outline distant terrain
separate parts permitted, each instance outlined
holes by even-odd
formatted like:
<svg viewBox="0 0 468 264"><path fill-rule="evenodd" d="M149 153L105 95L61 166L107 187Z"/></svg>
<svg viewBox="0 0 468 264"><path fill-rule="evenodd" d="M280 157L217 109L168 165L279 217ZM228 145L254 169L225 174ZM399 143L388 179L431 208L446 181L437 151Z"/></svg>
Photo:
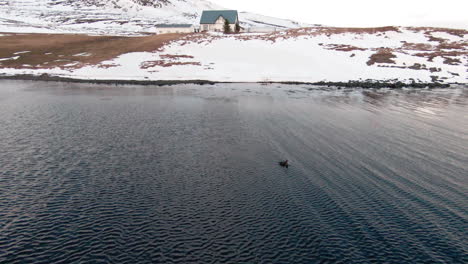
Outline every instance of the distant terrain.
<svg viewBox="0 0 468 264"><path fill-rule="evenodd" d="M99 35L140 35L156 33L156 24L173 23L189 23L194 24L198 23L202 10L224 9L206 0L85 0L0 0L0 32L29 33L77 33ZM309 25L284 19L274 18L245 12L240 13L241 26L245 27L258 26L262 27L267 26L281 28L296 28Z"/></svg>

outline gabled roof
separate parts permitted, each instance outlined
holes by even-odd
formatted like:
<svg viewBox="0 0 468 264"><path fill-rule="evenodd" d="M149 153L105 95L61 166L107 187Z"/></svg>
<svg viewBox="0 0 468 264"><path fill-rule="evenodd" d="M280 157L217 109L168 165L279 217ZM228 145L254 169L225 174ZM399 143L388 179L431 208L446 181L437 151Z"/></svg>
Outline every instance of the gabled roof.
<svg viewBox="0 0 468 264"><path fill-rule="evenodd" d="M155 26L158 28L188 28L194 26L191 24L159 24Z"/></svg>
<svg viewBox="0 0 468 264"><path fill-rule="evenodd" d="M219 17L221 16L225 19L231 24L235 24L238 19L238 14L237 10L210 10L208 11L203 11L201 19L200 24L214 24Z"/></svg>

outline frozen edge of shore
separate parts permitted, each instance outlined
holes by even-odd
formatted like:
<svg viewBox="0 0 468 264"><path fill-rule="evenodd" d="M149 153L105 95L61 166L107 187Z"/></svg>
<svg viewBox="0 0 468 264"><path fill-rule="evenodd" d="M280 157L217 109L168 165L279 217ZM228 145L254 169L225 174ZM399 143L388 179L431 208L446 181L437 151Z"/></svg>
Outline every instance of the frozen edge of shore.
<svg viewBox="0 0 468 264"><path fill-rule="evenodd" d="M247 83L270 84L301 85L353 88L391 88L395 89L404 88L450 88L452 85L456 85L468 88L468 83L452 83L426 82L412 82L406 83L401 81L395 80L390 81L386 80L384 81L374 80L339 82L303 82L283 81L261 82L237 82L231 81L227 82L204 80L114 80L110 79L106 80L102 79L83 79L55 76L46 74L38 75L27 74L9 75L0 75L0 80L20 80L37 81L56 82L77 83L100 84L127 85L140 85L147 86L151 85L156 86L168 86L180 84L210 85L221 84Z"/></svg>

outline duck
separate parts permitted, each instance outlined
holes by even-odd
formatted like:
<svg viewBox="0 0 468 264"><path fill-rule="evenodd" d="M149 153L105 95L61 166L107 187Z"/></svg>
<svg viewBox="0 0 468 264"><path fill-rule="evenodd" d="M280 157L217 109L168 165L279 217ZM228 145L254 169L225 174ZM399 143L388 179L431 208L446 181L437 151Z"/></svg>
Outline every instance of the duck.
<svg viewBox="0 0 468 264"><path fill-rule="evenodd" d="M284 160L286 161L281 161L280 160L279 165L282 167L288 168L289 167L288 160Z"/></svg>

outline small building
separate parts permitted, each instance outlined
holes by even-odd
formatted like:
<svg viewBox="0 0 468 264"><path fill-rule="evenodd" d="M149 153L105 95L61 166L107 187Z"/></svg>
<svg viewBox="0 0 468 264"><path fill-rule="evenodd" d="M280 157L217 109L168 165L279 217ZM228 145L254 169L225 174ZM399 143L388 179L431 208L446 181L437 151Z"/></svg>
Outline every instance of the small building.
<svg viewBox="0 0 468 264"><path fill-rule="evenodd" d="M179 33L191 33L195 32L195 27L191 24L158 24L157 26L156 24L157 32L158 34L162 34Z"/></svg>
<svg viewBox="0 0 468 264"><path fill-rule="evenodd" d="M237 10L209 10L203 11L200 22L201 31L208 31L223 32L224 30L225 21L229 21L228 22L231 28L231 31L235 31L236 26L239 22L239 18Z"/></svg>

